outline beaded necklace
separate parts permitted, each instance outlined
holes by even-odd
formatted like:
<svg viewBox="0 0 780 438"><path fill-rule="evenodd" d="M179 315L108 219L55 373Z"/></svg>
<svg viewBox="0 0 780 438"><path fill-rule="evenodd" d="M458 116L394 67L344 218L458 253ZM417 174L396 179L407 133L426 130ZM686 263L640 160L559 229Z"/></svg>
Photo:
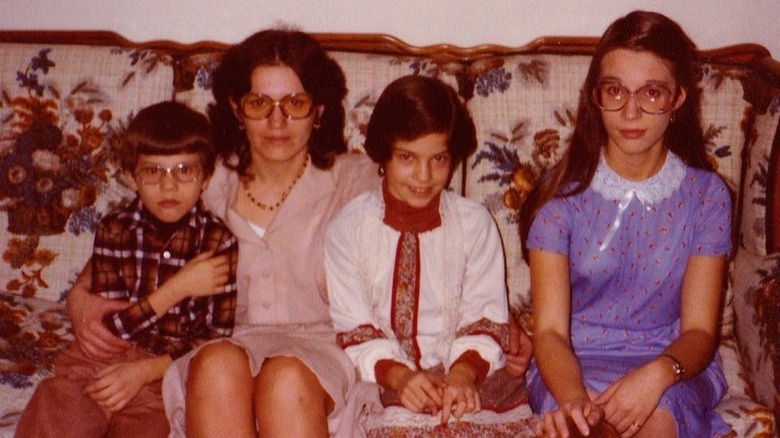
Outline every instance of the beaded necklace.
<svg viewBox="0 0 780 438"><path fill-rule="evenodd" d="M263 210L273 211L279 208L303 174L309 162L309 157L307 154L304 163L293 181L282 194L280 199L273 205L268 205L261 202L254 197L251 193L248 180L243 181L242 185L249 199L258 207Z"/></svg>

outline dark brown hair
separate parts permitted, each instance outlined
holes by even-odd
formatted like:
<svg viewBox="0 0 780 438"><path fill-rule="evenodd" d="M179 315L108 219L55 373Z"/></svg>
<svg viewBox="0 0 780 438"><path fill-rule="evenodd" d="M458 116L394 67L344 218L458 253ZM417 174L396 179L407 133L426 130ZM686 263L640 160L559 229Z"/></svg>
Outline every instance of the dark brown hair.
<svg viewBox="0 0 780 438"><path fill-rule="evenodd" d="M122 138L121 150L119 154L120 164L123 170L134 172L137 165L139 155L169 155L195 153L200 156L205 176L210 176L214 170L216 151L212 142L212 135L211 126L207 117L181 103L170 101L164 101L146 107L139 111L130 123Z"/></svg>
<svg viewBox="0 0 780 438"><path fill-rule="evenodd" d="M323 105L324 109L320 123L321 127L312 131L308 147L312 162L317 168L328 169L333 163L336 155L347 150L343 132L345 116L342 102L346 94L346 82L343 72L336 62L329 57L314 38L304 32L289 30L267 30L256 33L227 50L213 75L213 94L216 102L209 107L209 114L214 128L215 142L222 157L229 158L237 155L238 163L233 167L240 175L245 175L251 160L250 150L245 133L241 128L229 102L239 102L244 95L251 91L251 75L258 66L287 66L295 72L307 93L311 95L315 105Z"/></svg>
<svg viewBox="0 0 780 438"><path fill-rule="evenodd" d="M607 140L607 134L602 121L600 109L592 102L591 95L600 77L602 60L606 54L616 49L650 52L666 62L678 86L686 91L686 98L681 107L674 112L674 122L670 123L664 135L663 144L689 166L713 170L707 158L700 118L700 100L701 90L697 87L699 70L696 48L694 44L677 23L661 14L642 11L635 11L612 23L601 37L591 62L585 82L580 92L576 123L570 145L560 161L540 182L529 195L520 214L520 234L525 254L525 242L531 225L539 209L552 198L572 196L582 192L589 186L597 168L602 148Z"/></svg>
<svg viewBox="0 0 780 438"><path fill-rule="evenodd" d="M393 146L399 140L413 140L432 133L445 133L447 138L447 149L451 156L453 168L476 149L475 127L469 113L452 88L435 78L414 75L400 78L390 83L380 95L367 127L365 150L372 160L381 165L391 159Z"/></svg>

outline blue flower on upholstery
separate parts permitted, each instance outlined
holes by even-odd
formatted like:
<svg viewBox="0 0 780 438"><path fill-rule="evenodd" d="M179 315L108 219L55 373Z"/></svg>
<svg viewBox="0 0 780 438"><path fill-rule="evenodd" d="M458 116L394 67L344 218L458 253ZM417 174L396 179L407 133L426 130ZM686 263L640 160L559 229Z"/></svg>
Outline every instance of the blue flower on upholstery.
<svg viewBox="0 0 780 438"><path fill-rule="evenodd" d="M17 80L20 84L22 88L27 88L31 91L34 91L37 96L42 96L45 89L44 85L40 84L38 80L38 76L35 71L40 70L43 74L47 74L50 68L56 65L47 57L51 49L46 49L42 49L37 56L33 57L28 67L25 72L17 71Z"/></svg>
<svg viewBox="0 0 780 438"><path fill-rule="evenodd" d="M199 88L205 90L209 90L212 88L213 74L218 64L216 63L212 63L198 69L195 78L195 82Z"/></svg>
<svg viewBox="0 0 780 438"><path fill-rule="evenodd" d="M512 77L512 74L506 71L503 67L491 69L477 78L475 86L476 92L479 95L483 97L487 97L492 93L497 91L503 93L509 88Z"/></svg>

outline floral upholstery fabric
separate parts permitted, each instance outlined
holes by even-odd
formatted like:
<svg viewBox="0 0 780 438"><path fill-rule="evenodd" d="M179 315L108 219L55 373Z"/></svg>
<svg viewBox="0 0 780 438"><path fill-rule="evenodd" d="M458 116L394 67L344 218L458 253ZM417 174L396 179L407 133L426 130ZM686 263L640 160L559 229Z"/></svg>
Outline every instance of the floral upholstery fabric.
<svg viewBox="0 0 780 438"><path fill-rule="evenodd" d="M780 90L774 89L775 94L762 112L760 108L755 112L755 118L750 138L745 155L748 162L745 171L745 175L742 182L744 199L741 225L739 231L739 246L755 254L765 256L770 254L767 229L767 203L772 201L768 198L767 190L773 175L778 171L770 166L772 155L779 140L771 135L762 135L758 133L772 133L777 132L780 112Z"/></svg>
<svg viewBox="0 0 780 438"><path fill-rule="evenodd" d="M542 172L554 165L562 155L573 127L580 86L586 74L590 57L584 56L521 55L495 59L474 66L476 78L474 95L468 104L477 126L478 151L469 158L466 168L466 196L481 201L494 215L504 242L510 302L514 312L528 319L530 315L529 272L522 258L518 228L518 209Z"/></svg>
<svg viewBox="0 0 780 438"><path fill-rule="evenodd" d="M54 359L59 352L69 345L72 339L69 322L61 303L44 299L28 298L12 294L0 294L0 437L12 437L15 426L21 413L34 391L35 387L42 379L51 375L51 369Z"/></svg>
<svg viewBox="0 0 780 438"><path fill-rule="evenodd" d="M736 317L736 331L739 341L740 353L751 383L747 392L760 402L772 408L776 419L780 419L780 255L765 257L740 249L736 259L735 294L735 305L738 309Z"/></svg>
<svg viewBox="0 0 780 438"><path fill-rule="evenodd" d="M111 161L111 144L138 108L172 97L172 72L170 60L153 52L106 47L66 46L4 45L0 67L0 88L3 98L0 114L0 226L4 233L0 234L0 288L16 294L57 301L68 288L90 255L95 223L111 206L129 195L115 183L115 167Z"/></svg>

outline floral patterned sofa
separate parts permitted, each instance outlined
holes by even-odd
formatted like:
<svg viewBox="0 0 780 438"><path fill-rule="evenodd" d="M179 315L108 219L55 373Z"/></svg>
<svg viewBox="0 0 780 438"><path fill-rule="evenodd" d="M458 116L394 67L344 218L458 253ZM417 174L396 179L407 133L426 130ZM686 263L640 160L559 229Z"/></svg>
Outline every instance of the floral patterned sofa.
<svg viewBox="0 0 780 438"><path fill-rule="evenodd" d="M95 224L105 212L132 195L116 181L113 150L133 113L153 102L174 98L202 110L210 101L210 77L225 45L211 42L186 45L167 41L134 43L108 32L0 31L0 310L0 437L12 436L19 415L40 379L50 374L53 357L72 340L63 300L78 272L89 257ZM518 209L540 173L560 157L572 129L578 93L596 40L592 38L541 38L517 49L489 45L466 49L445 45L413 47L391 37L379 35L318 34L319 38L344 69L348 82L346 137L352 150L360 152L367 121L382 87L397 77L411 73L438 77L456 88L472 112L477 128L479 149L456 174L452 188L488 206L500 227L506 250L510 299L514 313L532 333L527 268L520 256L516 225ZM713 162L735 195L735 255L732 262L728 298L723 312L721 349L731 389L718 408L738 437L772 437L780 414L780 230L780 174L777 161L780 148L780 65L759 45L740 45L702 52L703 119ZM529 436L530 409L527 421L488 430L467 422L443 430L427 426L373 424L368 436Z"/></svg>

